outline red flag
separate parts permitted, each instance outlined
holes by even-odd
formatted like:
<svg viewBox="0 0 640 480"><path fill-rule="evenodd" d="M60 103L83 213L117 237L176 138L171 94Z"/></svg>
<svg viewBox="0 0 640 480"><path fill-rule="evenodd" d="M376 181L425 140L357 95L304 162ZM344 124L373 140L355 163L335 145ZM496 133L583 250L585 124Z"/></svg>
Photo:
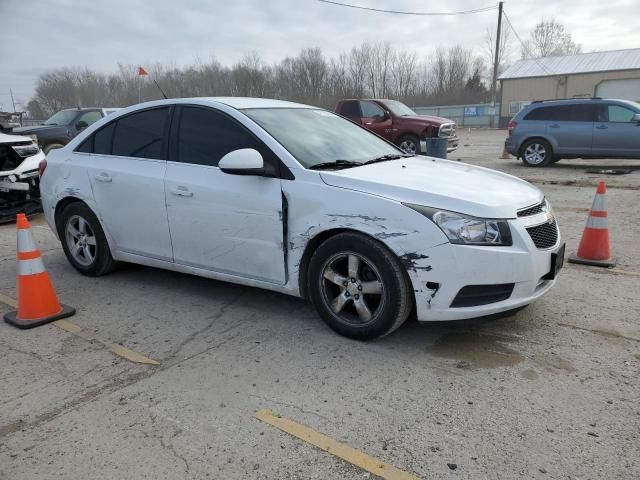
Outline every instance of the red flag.
<svg viewBox="0 0 640 480"><path fill-rule="evenodd" d="M142 67L140 65L138 68L138 74L139 76L143 76L148 75L147 71Z"/></svg>

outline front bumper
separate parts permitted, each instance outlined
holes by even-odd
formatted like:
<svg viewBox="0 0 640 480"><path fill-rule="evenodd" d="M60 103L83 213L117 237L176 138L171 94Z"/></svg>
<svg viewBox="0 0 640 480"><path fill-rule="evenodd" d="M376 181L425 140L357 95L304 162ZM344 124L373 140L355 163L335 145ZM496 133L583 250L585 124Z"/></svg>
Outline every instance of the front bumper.
<svg viewBox="0 0 640 480"><path fill-rule="evenodd" d="M448 137L448 142L447 153L450 153L458 148L459 144L459 137L455 136L450 136L452 137Z"/></svg>
<svg viewBox="0 0 640 480"><path fill-rule="evenodd" d="M496 314L528 305L548 292L555 284L557 280L549 278L552 267L552 254L557 253L562 247L562 240L559 233L557 241L552 247L544 249L537 248L526 228L539 219L530 217L509 220L514 245L507 247L475 246L457 245L448 243L442 244L420 253L427 258L407 268L414 288L418 321L441 321L467 319ZM463 287L482 285L504 285L513 283L513 289L508 298L483 305L452 307L454 300Z"/></svg>

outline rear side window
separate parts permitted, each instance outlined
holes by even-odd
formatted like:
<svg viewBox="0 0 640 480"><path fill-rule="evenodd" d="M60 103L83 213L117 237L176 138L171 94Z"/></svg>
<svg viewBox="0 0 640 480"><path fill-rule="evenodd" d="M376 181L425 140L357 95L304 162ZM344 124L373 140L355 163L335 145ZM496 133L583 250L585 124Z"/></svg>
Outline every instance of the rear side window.
<svg viewBox="0 0 640 480"><path fill-rule="evenodd" d="M242 126L225 114L204 108L196 107L182 107L178 129L177 152L177 161L186 163L213 166L217 166L220 159L229 152L245 148L254 148L262 154L265 164L274 164L271 151Z"/></svg>
<svg viewBox="0 0 640 480"><path fill-rule="evenodd" d="M347 117L361 117L360 109L357 101L348 101L342 103L340 114Z"/></svg>
<svg viewBox="0 0 640 480"><path fill-rule="evenodd" d="M607 105L608 115L608 121L611 122L622 123L626 123L631 122L633 116L635 112L627 108L623 107L619 105Z"/></svg>
<svg viewBox="0 0 640 480"><path fill-rule="evenodd" d="M596 120L597 112L597 106L586 104L569 104L567 105L560 105L543 107L539 107L531 111L525 116L524 120L559 121L592 122Z"/></svg>
<svg viewBox="0 0 640 480"><path fill-rule="evenodd" d="M117 121L113 140L112 153L114 155L142 158L159 159L164 159L163 150L169 108L160 108L158 109L147 110L129 115Z"/></svg>

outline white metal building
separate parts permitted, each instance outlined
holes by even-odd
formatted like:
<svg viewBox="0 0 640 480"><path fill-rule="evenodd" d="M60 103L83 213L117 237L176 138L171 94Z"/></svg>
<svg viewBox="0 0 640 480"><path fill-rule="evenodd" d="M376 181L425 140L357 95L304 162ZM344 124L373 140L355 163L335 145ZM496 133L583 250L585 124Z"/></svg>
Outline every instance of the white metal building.
<svg viewBox="0 0 640 480"><path fill-rule="evenodd" d="M567 98L594 97L612 98L632 100L640 102L640 48L632 49L586 53L577 55L535 58L520 60L511 65L499 78L501 85L501 99L500 122L502 126L524 106L535 100Z"/></svg>

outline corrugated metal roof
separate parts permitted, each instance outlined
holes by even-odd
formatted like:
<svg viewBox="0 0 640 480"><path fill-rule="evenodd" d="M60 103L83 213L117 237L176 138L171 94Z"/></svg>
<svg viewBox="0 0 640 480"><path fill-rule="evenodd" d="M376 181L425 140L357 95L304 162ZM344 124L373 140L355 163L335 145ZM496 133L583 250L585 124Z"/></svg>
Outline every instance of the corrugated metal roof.
<svg viewBox="0 0 640 480"><path fill-rule="evenodd" d="M640 48L586 53L577 55L535 58L520 60L511 65L499 78L500 80L517 78L536 77L619 70L640 69Z"/></svg>

